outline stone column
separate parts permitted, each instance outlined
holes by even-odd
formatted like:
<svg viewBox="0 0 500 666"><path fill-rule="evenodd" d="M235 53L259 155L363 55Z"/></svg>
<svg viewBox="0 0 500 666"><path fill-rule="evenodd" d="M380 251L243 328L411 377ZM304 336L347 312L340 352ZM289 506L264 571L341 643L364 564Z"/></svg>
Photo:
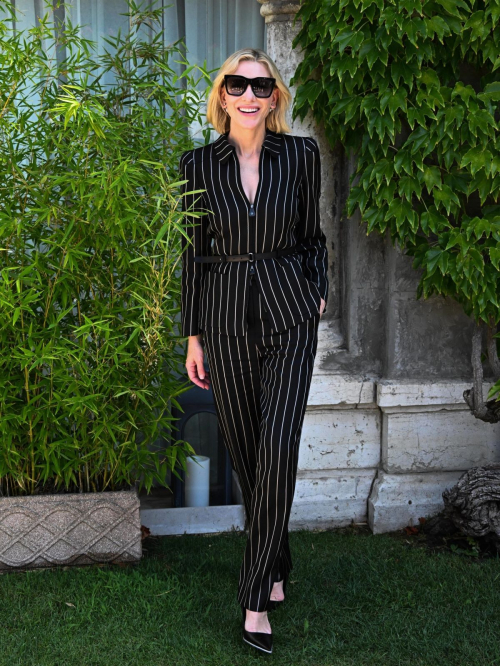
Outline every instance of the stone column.
<svg viewBox="0 0 500 666"><path fill-rule="evenodd" d="M338 267L336 254L338 246L338 226L334 212L336 208L335 203L338 198L339 186L339 164L321 129L314 120L311 113L307 114L303 121L298 118L292 121L291 106L286 117L293 134L304 136L311 136L317 140L321 154L322 168L321 172L322 178L321 216L322 228L327 238L329 257L329 275L330 287L327 310L320 323L318 359L317 369L320 370L324 350L330 349L335 345L340 343L340 335L337 325L339 321L339 302ZM300 19L293 25L294 18L300 7L300 3L283 0L258 0L262 6L260 11L267 25L267 40L266 51L276 64L283 78L293 95L296 88L288 84L302 58L300 48L292 49L291 44L301 26Z"/></svg>
<svg viewBox="0 0 500 666"><path fill-rule="evenodd" d="M366 521L367 500L380 458L379 414L374 401L374 383L364 377L350 376L348 369L335 361L340 357L344 359L348 351L345 346L346 332L341 324L340 283L345 281L347 254L340 248L341 204L346 192L345 179L346 170L341 146L331 147L322 129L309 112L302 122L298 117L293 121L290 107L287 119L293 135L313 137L317 141L321 154L322 195L320 204L321 226L327 238L329 257L329 277L330 287L327 312L320 321L317 355L301 440L296 489L290 520L291 529L312 527L329 527L349 524L353 521ZM303 57L300 47L292 48L292 43L301 26L300 19L293 23L301 3L281 0L258 0L262 6L260 11L267 24L267 38L266 51L276 64L284 80L294 96L296 88L289 83Z"/></svg>

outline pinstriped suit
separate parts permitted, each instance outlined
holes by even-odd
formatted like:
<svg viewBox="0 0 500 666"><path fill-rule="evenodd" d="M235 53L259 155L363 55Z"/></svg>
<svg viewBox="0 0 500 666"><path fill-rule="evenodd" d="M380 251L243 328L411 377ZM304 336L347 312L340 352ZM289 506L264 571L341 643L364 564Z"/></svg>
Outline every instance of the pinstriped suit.
<svg viewBox="0 0 500 666"><path fill-rule="evenodd" d="M184 241L181 310L182 335L203 334L203 344L208 362L218 421L241 487L247 519L248 537L240 573L237 598L240 604L253 611L265 611L274 582L289 576L292 561L288 539L288 524L295 488L300 439L317 347L320 299L327 300L328 289L326 240L319 221L320 159L317 145L313 138L279 134L267 130L260 157L260 177L254 204L248 201L242 187L238 159L225 134L208 146L185 152L181 158L181 169L187 182L182 191L205 189L202 199L196 194L183 196L183 210L211 210L209 214L196 218L190 232L192 245ZM214 254L238 254L298 246L298 253L254 262L194 263L194 256L210 254L212 238Z"/></svg>
<svg viewBox="0 0 500 666"><path fill-rule="evenodd" d="M241 182L239 163L234 147L223 133L214 143L187 151L181 156L180 169L188 183L182 190L207 190L182 198L183 207L204 215L193 220L197 225L188 229L192 243L183 238L182 335L196 335L209 328L218 328L220 333L242 336L246 329L247 296L249 279L249 262L207 263L194 263L194 255L227 255L251 252L265 252L297 246L297 254L257 261L255 267L258 284L274 330L281 331L309 318L319 310L321 299L328 300L327 250L325 236L320 227L319 202L321 184L319 148L313 138L276 133L267 129L261 152L259 170L260 177L253 208L247 198Z"/></svg>

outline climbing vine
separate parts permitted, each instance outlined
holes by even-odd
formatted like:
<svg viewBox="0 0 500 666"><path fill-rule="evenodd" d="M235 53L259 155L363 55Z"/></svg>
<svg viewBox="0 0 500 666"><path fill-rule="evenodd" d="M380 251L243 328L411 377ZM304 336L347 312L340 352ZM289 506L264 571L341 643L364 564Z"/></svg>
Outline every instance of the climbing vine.
<svg viewBox="0 0 500 666"><path fill-rule="evenodd" d="M303 23L292 44L303 49L304 56L290 84L299 84L293 113L302 119L310 109L333 147L338 141L357 154L357 166L343 213L351 216L358 208L368 232L390 233L391 240L414 258L413 267L422 269L416 297L438 294L454 298L478 324L483 321L495 329L500 319L500 135L499 131L500 71L500 0L364 0L306 0L295 17Z"/></svg>

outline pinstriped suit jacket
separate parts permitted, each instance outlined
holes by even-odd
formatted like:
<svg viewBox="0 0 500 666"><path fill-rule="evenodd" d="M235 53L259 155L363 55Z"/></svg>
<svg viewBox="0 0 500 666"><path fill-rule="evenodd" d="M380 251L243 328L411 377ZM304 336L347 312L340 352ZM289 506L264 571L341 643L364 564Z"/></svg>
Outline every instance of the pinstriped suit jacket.
<svg viewBox="0 0 500 666"><path fill-rule="evenodd" d="M248 201L242 185L239 161L226 131L215 142L183 152L180 161L180 170L187 183L181 186L182 210L194 212L199 216L190 218L186 230L189 242L182 236L181 331L182 336L198 335L208 328L215 328L226 335L243 335L247 328L246 315L249 281L249 262L201 263L194 261L194 256L227 255L269 251L297 246L297 252L281 257L254 261L258 286L274 331L282 331L319 313L321 298L328 301L328 255L325 236L320 227L319 201L321 188L320 155L316 141L312 138L274 132L267 129L260 156L259 167L260 178L253 205ZM193 195L192 190L205 190Z"/></svg>

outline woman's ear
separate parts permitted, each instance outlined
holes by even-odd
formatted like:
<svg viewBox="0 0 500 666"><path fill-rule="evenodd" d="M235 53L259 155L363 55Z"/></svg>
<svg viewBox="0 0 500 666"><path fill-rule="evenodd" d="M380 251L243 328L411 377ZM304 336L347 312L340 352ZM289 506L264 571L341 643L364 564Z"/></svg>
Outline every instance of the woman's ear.
<svg viewBox="0 0 500 666"><path fill-rule="evenodd" d="M221 106L222 108L226 102L225 101L225 90L224 83L222 83L219 88L219 102Z"/></svg>

